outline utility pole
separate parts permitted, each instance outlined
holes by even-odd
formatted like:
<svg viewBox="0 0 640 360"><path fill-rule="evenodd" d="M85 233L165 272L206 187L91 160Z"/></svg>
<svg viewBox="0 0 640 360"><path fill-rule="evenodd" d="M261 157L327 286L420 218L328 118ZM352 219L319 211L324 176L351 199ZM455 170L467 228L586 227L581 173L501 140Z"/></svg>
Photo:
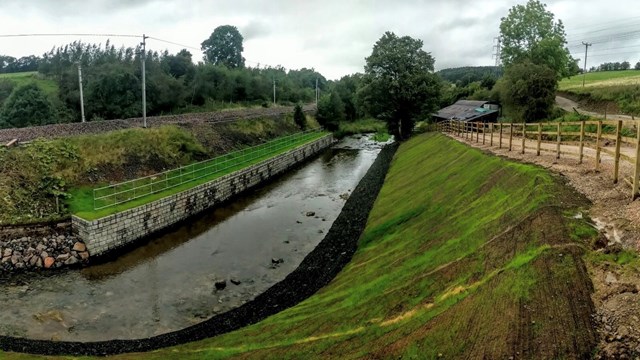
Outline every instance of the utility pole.
<svg viewBox="0 0 640 360"><path fill-rule="evenodd" d="M318 88L318 78L316 78L316 110L318 106L319 89Z"/></svg>
<svg viewBox="0 0 640 360"><path fill-rule="evenodd" d="M276 82L274 77L273 82L273 104L276 105Z"/></svg>
<svg viewBox="0 0 640 360"><path fill-rule="evenodd" d="M582 42L582 43L585 47L585 57L583 73L583 82L582 86L584 89L585 85L585 80L587 63L588 49L588 48L594 44L590 43Z"/></svg>
<svg viewBox="0 0 640 360"><path fill-rule="evenodd" d="M142 96L143 118L143 127L147 129L147 121L146 90L146 40L148 37L143 33L143 40L141 44L142 48L142 54L141 58L142 68Z"/></svg>
<svg viewBox="0 0 640 360"><path fill-rule="evenodd" d="M84 103L83 94L83 89L82 70L82 66L80 62L79 61L77 65L78 67L79 85L79 89L81 108L81 113L82 123L86 122L85 115Z"/></svg>

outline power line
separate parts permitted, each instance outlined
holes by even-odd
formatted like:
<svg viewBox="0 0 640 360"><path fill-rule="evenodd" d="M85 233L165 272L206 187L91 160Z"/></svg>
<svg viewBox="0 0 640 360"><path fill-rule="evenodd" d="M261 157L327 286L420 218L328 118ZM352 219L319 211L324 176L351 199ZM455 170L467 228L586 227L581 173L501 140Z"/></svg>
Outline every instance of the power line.
<svg viewBox="0 0 640 360"><path fill-rule="evenodd" d="M26 37L53 37L80 36L103 37L112 37L135 38L140 38L140 35L122 34L106 34L84 33L55 33L51 34L41 33L32 33L30 34L0 34L0 38Z"/></svg>
<svg viewBox="0 0 640 360"><path fill-rule="evenodd" d="M174 45L181 47L198 51L201 51L201 48L198 48L191 46L175 42L154 37L147 37L147 39L155 40L161 42L169 44Z"/></svg>

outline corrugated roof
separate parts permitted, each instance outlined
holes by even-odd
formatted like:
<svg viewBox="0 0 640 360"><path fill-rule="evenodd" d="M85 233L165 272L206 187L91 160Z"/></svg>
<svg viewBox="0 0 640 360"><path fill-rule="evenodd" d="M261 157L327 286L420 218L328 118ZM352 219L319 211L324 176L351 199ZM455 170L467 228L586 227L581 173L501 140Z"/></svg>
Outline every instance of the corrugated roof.
<svg viewBox="0 0 640 360"><path fill-rule="evenodd" d="M497 110L490 110L481 107L489 102L487 101L481 101L461 100L448 107L442 109L435 114L436 117L448 120L460 120L469 121L492 114L497 112Z"/></svg>

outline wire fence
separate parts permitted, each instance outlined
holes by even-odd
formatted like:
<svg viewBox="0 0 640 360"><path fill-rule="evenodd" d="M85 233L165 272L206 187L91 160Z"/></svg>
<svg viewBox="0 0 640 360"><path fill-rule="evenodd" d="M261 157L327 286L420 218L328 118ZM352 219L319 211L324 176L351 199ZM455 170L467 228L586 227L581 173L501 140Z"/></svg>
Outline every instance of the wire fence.
<svg viewBox="0 0 640 360"><path fill-rule="evenodd" d="M264 159L275 156L283 151L317 138L322 133L322 129L312 129L303 132L283 137L252 147L233 152L208 160L192 164L157 174L99 188L93 190L94 210L99 210L109 208L141 198L149 195L158 193L206 178L213 178L217 175L223 175Z"/></svg>

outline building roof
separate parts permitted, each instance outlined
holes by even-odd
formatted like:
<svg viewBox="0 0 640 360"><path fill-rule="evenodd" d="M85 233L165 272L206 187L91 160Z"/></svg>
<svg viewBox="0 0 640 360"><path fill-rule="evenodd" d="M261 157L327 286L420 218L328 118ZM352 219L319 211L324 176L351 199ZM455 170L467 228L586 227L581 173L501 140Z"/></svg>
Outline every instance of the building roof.
<svg viewBox="0 0 640 360"><path fill-rule="evenodd" d="M484 117L490 114L497 113L498 111L484 108L482 107L490 101L482 101L460 100L454 104L440 110L434 115L435 117L447 120L456 120L469 121Z"/></svg>

